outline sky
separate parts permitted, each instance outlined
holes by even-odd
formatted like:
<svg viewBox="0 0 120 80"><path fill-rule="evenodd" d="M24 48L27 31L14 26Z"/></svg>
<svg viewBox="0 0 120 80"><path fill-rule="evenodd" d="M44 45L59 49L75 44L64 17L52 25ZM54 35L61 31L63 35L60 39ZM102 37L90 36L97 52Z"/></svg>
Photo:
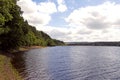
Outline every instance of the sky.
<svg viewBox="0 0 120 80"><path fill-rule="evenodd" d="M25 20L27 20L30 25L35 26L37 30L43 31L50 35L52 38L64 41L65 42L86 42L91 41L89 42L98 41L120 41L120 0L20 0L16 3L21 7L21 9L24 13L21 15L23 16Z"/></svg>

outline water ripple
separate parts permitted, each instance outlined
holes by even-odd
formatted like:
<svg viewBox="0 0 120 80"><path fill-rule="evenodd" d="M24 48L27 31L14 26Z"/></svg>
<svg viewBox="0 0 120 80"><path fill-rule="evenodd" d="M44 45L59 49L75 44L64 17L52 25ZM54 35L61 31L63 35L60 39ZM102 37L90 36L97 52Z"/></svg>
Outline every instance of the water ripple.
<svg viewBox="0 0 120 80"><path fill-rule="evenodd" d="M84 46L86 47L78 46L72 47L74 46L69 47L65 46L66 47L53 47L41 49L37 49L31 50L26 52L21 55L21 59L20 61L20 55L16 55L19 56L14 60L16 61L15 65L17 65L17 68L20 73L24 78L26 80L120 80L120 48L118 47L90 47ZM22 66L19 66L20 65Z"/></svg>

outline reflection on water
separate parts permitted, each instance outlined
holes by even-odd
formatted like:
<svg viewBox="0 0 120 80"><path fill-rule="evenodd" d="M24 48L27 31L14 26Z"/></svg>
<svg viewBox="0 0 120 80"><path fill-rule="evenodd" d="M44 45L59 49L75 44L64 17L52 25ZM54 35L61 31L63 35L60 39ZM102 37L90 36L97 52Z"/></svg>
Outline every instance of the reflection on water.
<svg viewBox="0 0 120 80"><path fill-rule="evenodd" d="M20 53L16 53L16 56L13 62L13 63L18 70L24 78L26 80L120 80L120 47L100 47L94 46L65 46L63 47L51 47L39 49L35 49L25 52Z"/></svg>

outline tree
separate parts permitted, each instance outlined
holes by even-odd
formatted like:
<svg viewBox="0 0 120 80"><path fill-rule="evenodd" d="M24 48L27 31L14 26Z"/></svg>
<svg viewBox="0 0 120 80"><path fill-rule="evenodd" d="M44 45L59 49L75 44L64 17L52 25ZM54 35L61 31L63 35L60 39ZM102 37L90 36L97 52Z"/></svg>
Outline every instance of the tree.
<svg viewBox="0 0 120 80"><path fill-rule="evenodd" d="M15 2L14 4L12 0L0 0L0 26L4 25L6 21L7 22L11 20L12 20L13 16L11 15L10 11L13 7L15 4Z"/></svg>
<svg viewBox="0 0 120 80"><path fill-rule="evenodd" d="M0 0L0 49L1 49L5 50L16 49L23 46L42 45L40 46L51 46L56 45L60 42L56 40L54 40L47 34L42 31L40 31L36 30L36 28L30 25L29 25L27 21L24 21L23 17L21 16L22 12L19 6L16 4L17 0Z"/></svg>

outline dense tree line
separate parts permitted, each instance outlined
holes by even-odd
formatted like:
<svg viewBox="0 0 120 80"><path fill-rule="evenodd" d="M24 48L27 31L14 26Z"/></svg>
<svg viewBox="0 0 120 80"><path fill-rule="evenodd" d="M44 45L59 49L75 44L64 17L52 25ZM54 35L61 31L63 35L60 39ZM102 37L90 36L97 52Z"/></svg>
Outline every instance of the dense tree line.
<svg viewBox="0 0 120 80"><path fill-rule="evenodd" d="M63 45L65 44L61 41L53 39L48 35L42 31L40 31L36 30L36 28L30 25L29 25L27 21L24 21L23 17L21 16L23 12L22 12L20 8L17 4L17 0L0 0L0 49L6 50L11 49L16 49L23 46L30 46L35 45L48 46Z"/></svg>
<svg viewBox="0 0 120 80"><path fill-rule="evenodd" d="M77 45L82 46L120 46L120 42L118 41L112 41L110 42L71 42L65 43L70 46L72 45L73 46L79 46Z"/></svg>

